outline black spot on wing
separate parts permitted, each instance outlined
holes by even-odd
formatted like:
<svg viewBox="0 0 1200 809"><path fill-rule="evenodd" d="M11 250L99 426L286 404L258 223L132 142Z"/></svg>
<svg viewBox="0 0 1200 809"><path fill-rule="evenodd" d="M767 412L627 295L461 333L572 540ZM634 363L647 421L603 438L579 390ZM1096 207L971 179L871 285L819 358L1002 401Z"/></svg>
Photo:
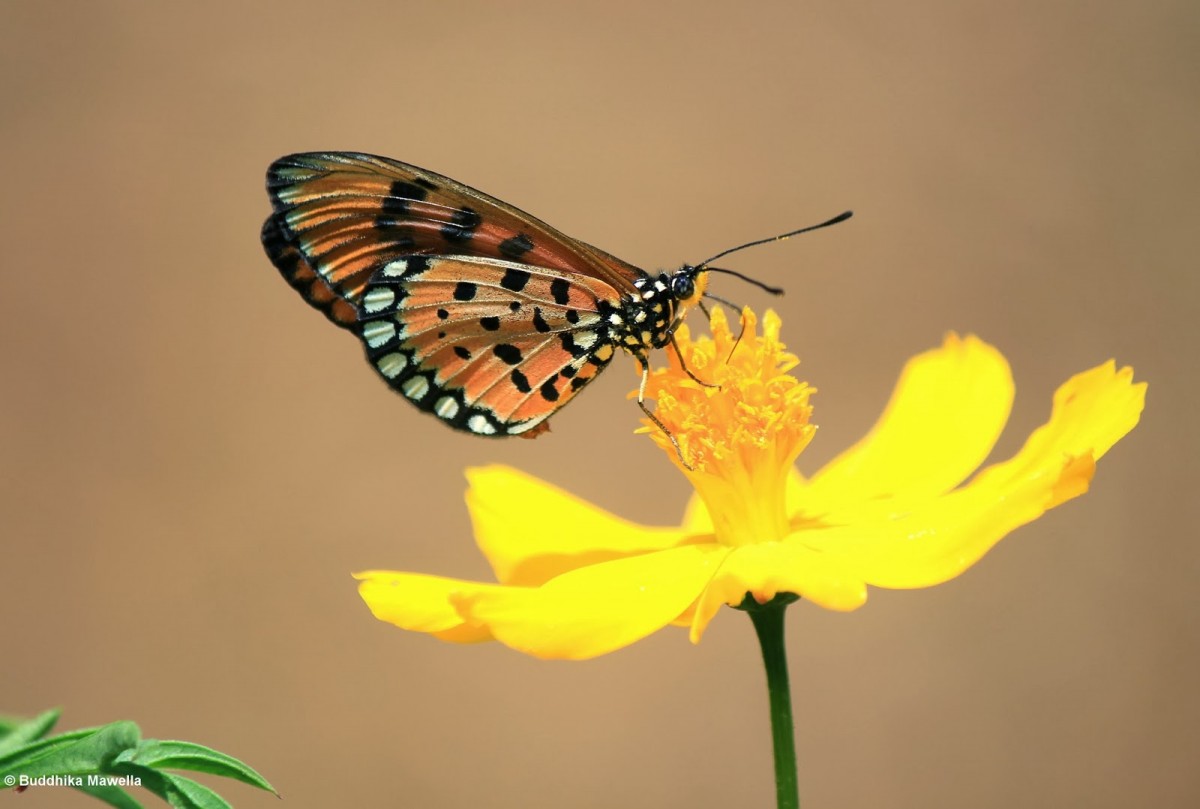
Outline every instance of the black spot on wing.
<svg viewBox="0 0 1200 809"><path fill-rule="evenodd" d="M464 360L470 360L472 356L471 352L466 348L460 345L456 345L453 349L454 353L460 358Z"/></svg>
<svg viewBox="0 0 1200 809"><path fill-rule="evenodd" d="M540 386L539 391L543 398L551 402L557 401L560 397L559 392L554 384L558 377L557 373L548 379Z"/></svg>
<svg viewBox="0 0 1200 809"><path fill-rule="evenodd" d="M384 242L389 250L399 253L403 253L416 248L416 241L411 235L398 230L407 225L407 223L385 214L381 214L375 218L373 223L378 232L377 237L381 246Z"/></svg>
<svg viewBox="0 0 1200 809"><path fill-rule="evenodd" d="M412 277L422 274L428 270L430 265L430 260L427 256L414 255L406 258L407 264L407 268L405 272L405 277Z"/></svg>
<svg viewBox="0 0 1200 809"><path fill-rule="evenodd" d="M569 297L570 283L565 279L554 279L550 287L551 294L556 303L563 305L569 303Z"/></svg>
<svg viewBox="0 0 1200 809"><path fill-rule="evenodd" d="M479 213L468 207L464 206L454 212L451 222L444 224L441 229L441 233L444 239L453 243L460 243L470 241L474 236L474 231L482 223L482 218Z"/></svg>
<svg viewBox="0 0 1200 809"><path fill-rule="evenodd" d="M532 276L528 271L514 268L508 268L501 280L501 286L509 290L516 292L522 291Z"/></svg>
<svg viewBox="0 0 1200 809"><path fill-rule="evenodd" d="M470 301L476 296L477 290L476 284L466 281L461 281L457 283L452 296L459 301Z"/></svg>
<svg viewBox="0 0 1200 809"><path fill-rule="evenodd" d="M577 324L580 319L579 311L572 309L566 313L566 319L572 324Z"/></svg>
<svg viewBox="0 0 1200 809"><path fill-rule="evenodd" d="M438 318L444 320L449 318L449 311L443 308L439 308L436 312Z"/></svg>
<svg viewBox="0 0 1200 809"><path fill-rule="evenodd" d="M496 345L493 349L494 354L508 365L516 365L523 361L523 357L519 348L511 344L502 343Z"/></svg>
<svg viewBox="0 0 1200 809"><path fill-rule="evenodd" d="M532 389L526 376L518 369L514 369L511 373L510 377L515 387L522 393L529 393Z"/></svg>
<svg viewBox="0 0 1200 809"><path fill-rule="evenodd" d="M532 249L534 245L531 239L523 233L505 240L499 244L499 252L504 256L511 259L519 259L526 253Z"/></svg>
<svg viewBox="0 0 1200 809"><path fill-rule="evenodd" d="M545 333L550 331L551 327L542 316L541 310L539 307L535 307L534 313L532 321L535 329L539 332Z"/></svg>
<svg viewBox="0 0 1200 809"><path fill-rule="evenodd" d="M498 331L501 326L499 317L484 317L479 320L482 329L489 331Z"/></svg>
<svg viewBox="0 0 1200 809"><path fill-rule="evenodd" d="M403 180L396 180L391 185L388 192L388 196L384 198L381 209L381 217L407 215L410 201L423 201L427 196L427 190L419 185Z"/></svg>
<svg viewBox="0 0 1200 809"><path fill-rule="evenodd" d="M580 357L587 353L587 350L575 342L570 332L560 332L559 337L563 350L568 352L574 357Z"/></svg>

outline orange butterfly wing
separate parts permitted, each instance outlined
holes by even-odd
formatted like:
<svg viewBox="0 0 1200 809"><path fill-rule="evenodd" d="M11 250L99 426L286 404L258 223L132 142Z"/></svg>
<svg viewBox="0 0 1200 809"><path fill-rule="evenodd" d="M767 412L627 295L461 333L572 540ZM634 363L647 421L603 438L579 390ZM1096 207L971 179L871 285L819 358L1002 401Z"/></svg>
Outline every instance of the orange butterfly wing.
<svg viewBox="0 0 1200 809"><path fill-rule="evenodd" d="M496 259L413 256L394 260L380 268L363 292L359 334L367 350L368 359L388 385L418 406L459 429L490 436L528 434L593 379L613 357L609 319L617 293L605 282L592 277Z"/></svg>
<svg viewBox="0 0 1200 809"><path fill-rule="evenodd" d="M297 154L279 159L268 169L267 188L275 211L263 226L262 240L269 257L292 286L338 325L350 328L354 322L353 309L374 272L389 260L406 255L448 255L496 258L598 278L620 292L633 292L633 280L646 276L643 271L604 252L565 235L540 220L501 201L440 174L386 158L359 153L331 152Z"/></svg>

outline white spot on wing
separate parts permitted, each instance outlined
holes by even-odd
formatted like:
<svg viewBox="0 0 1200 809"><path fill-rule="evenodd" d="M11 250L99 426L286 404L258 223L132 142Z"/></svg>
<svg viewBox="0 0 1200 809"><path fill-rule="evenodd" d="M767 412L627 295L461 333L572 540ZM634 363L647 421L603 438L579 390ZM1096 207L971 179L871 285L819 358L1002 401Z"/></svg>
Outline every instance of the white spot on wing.
<svg viewBox="0 0 1200 809"><path fill-rule="evenodd" d="M407 259L397 259L384 266L383 275L389 277L400 277L408 270L408 263Z"/></svg>
<svg viewBox="0 0 1200 809"><path fill-rule="evenodd" d="M496 429L486 417L480 414L477 414L470 417L467 422L467 425L470 430L478 434L490 435L496 433Z"/></svg>
<svg viewBox="0 0 1200 809"><path fill-rule="evenodd" d="M592 331L581 331L573 334L572 338L576 345L586 350L590 350L596 343L598 336L596 332Z"/></svg>
<svg viewBox="0 0 1200 809"><path fill-rule="evenodd" d="M381 311L391 306L395 300L395 293L390 287L377 287L366 294L363 298L363 307L366 312L372 313Z"/></svg>
<svg viewBox="0 0 1200 809"><path fill-rule="evenodd" d="M459 404L453 396L443 396L434 404L434 412L440 417L447 420L452 419L456 416L460 408Z"/></svg>
<svg viewBox="0 0 1200 809"><path fill-rule="evenodd" d="M376 361L376 366L383 375L389 379L394 379L407 367L408 359L405 354L398 352L394 352L383 356Z"/></svg>
<svg viewBox="0 0 1200 809"><path fill-rule="evenodd" d="M378 320L369 322L363 326L363 336L370 348L378 348L386 344L397 336L396 322L389 320Z"/></svg>
<svg viewBox="0 0 1200 809"><path fill-rule="evenodd" d="M405 381L401 386L402 391L405 396L411 399L416 400L423 398L428 392L430 387L428 379L423 375L418 374Z"/></svg>

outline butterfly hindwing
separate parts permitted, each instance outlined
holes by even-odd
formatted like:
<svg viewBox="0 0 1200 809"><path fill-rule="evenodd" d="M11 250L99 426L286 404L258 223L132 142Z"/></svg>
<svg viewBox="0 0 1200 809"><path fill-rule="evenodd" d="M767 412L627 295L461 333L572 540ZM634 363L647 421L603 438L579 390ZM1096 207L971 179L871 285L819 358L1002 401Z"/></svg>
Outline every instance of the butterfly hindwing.
<svg viewBox="0 0 1200 809"><path fill-rule="evenodd" d="M456 427L481 435L512 435L530 432L572 397L610 362L614 349L608 319L619 299L615 290L599 279L504 260L461 256L408 256L378 266L363 291L357 331L366 348L369 361L388 385L418 406Z"/></svg>
<svg viewBox="0 0 1200 809"><path fill-rule="evenodd" d="M293 287L338 325L349 327L345 308L333 301L338 298L356 306L376 268L405 255L451 255L493 258L597 278L620 291L629 292L641 271L600 250L566 236L544 222L501 201L441 175L390 159L357 153L331 152L290 155L275 162L268 171L268 189L275 211L264 226L263 241L269 257Z"/></svg>

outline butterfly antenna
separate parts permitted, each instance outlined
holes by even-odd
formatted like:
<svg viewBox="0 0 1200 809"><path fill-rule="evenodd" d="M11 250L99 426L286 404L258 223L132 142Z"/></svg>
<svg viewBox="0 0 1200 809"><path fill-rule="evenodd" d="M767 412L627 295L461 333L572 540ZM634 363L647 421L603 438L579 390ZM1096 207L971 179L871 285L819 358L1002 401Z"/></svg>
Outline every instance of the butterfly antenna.
<svg viewBox="0 0 1200 809"><path fill-rule="evenodd" d="M781 295L785 292L783 288L768 285L760 281L733 270L702 265L700 265L695 269L710 272L714 272L732 275L760 288L769 293L775 295Z"/></svg>
<svg viewBox="0 0 1200 809"><path fill-rule="evenodd" d="M802 228L775 236L749 242L723 251L696 265L696 269L713 269L708 266L711 262L735 252L763 244L785 240L793 236L827 227L849 219L853 215L853 211L847 211L819 224ZM734 272L726 270L720 270L737 276L756 284L753 280ZM770 291L775 289L762 284L757 284Z"/></svg>
<svg viewBox="0 0 1200 809"><path fill-rule="evenodd" d="M744 307L738 305L728 300L710 293L706 291L702 297L714 300L729 307L735 311L741 312Z"/></svg>

